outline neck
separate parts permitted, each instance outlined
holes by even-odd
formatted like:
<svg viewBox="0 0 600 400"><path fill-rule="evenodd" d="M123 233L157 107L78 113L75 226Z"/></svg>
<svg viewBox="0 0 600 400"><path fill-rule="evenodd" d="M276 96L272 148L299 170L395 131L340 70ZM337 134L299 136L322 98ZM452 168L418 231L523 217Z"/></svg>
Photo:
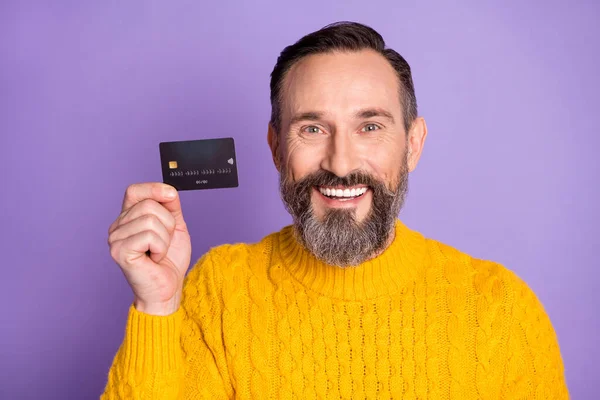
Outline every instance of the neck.
<svg viewBox="0 0 600 400"><path fill-rule="evenodd" d="M278 235L277 248L275 254L279 256L279 261L296 280L310 290L329 297L350 300L369 299L387 295L401 289L408 281L416 278L422 271L424 265L425 245L425 238L419 233L411 230L398 219L394 229L388 240L387 246L377 254L372 255L369 259L357 266L347 267L339 267L326 264L319 260L315 256L302 246L295 236L293 226L287 226Z"/></svg>

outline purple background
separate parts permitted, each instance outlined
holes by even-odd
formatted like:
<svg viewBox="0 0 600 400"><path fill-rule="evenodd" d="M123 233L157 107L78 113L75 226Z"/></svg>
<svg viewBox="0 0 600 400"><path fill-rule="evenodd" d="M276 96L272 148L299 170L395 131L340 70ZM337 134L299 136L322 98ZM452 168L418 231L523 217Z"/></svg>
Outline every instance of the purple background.
<svg viewBox="0 0 600 400"><path fill-rule="evenodd" d="M351 1L162 1L54 1L35 6L5 0L0 3L0 159L2 163L0 267L0 399L94 399L101 393L112 358L123 338L127 308L133 297L121 272L111 259L106 242L108 227L118 214L124 190L129 183L161 180L158 145L162 141L234 136L238 155L240 188L182 193L184 212L192 234L194 261L211 246L227 242L254 241L290 222L278 196L277 177L266 143L269 74L282 47L332 21L350 19L373 25L412 65L420 112L428 121L429 135L419 167L411 176L409 197L400 217L411 227L478 257L500 261L527 281L545 305L558 334L573 399L592 399L597 392L599 314L598 187L600 31L598 2L496 2L495 7L481 2Z"/></svg>

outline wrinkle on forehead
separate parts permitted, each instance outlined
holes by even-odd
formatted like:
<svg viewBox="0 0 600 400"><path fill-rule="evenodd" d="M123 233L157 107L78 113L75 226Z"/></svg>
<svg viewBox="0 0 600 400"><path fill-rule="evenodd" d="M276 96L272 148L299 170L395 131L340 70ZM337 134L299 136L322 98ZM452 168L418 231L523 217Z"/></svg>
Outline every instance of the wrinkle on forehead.
<svg viewBox="0 0 600 400"><path fill-rule="evenodd" d="M284 78L282 88L282 119L285 125L292 115L303 112L316 111L342 116L348 116L355 113L357 109L372 107L379 107L390 110L400 122L402 115L402 109L399 92L399 81L394 69L384 57L372 50L364 50L357 52L335 52L311 55L294 64Z"/></svg>

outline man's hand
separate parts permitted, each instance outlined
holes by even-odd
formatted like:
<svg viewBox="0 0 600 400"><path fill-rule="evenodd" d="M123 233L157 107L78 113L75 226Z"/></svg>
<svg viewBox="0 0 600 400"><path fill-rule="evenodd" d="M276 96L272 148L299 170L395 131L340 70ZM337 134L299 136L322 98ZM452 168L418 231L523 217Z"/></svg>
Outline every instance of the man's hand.
<svg viewBox="0 0 600 400"><path fill-rule="evenodd" d="M191 261L191 241L183 216L179 196L174 187L161 183L142 183L130 185L127 189L124 198L121 213L110 227L108 233L108 241L111 255L120 267L134 293L134 305L138 311L154 315L166 315L174 313L179 308L184 278Z"/></svg>

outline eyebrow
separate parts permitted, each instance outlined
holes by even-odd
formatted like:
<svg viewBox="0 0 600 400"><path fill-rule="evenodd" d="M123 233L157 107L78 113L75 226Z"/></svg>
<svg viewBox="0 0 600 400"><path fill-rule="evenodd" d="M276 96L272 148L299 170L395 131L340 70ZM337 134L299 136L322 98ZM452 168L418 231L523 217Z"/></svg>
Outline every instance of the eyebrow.
<svg viewBox="0 0 600 400"><path fill-rule="evenodd" d="M360 119L366 119L376 117L381 117L385 118L389 120L393 123L395 122L393 115L389 112L384 109L380 108L366 108L357 111L354 115L355 118ZM292 117L290 121L290 125L295 124L301 121L318 121L323 119L324 113L320 112L312 111L300 113Z"/></svg>
<svg viewBox="0 0 600 400"><path fill-rule="evenodd" d="M366 119L374 117L382 117L387 119L394 123L394 118L392 114L386 110L381 108L367 108L358 111L355 115L356 118L361 119Z"/></svg>
<svg viewBox="0 0 600 400"><path fill-rule="evenodd" d="M296 115L292 117L290 121L290 125L293 125L301 121L318 121L322 119L324 114L320 112L317 112L311 111L309 112L304 112Z"/></svg>

